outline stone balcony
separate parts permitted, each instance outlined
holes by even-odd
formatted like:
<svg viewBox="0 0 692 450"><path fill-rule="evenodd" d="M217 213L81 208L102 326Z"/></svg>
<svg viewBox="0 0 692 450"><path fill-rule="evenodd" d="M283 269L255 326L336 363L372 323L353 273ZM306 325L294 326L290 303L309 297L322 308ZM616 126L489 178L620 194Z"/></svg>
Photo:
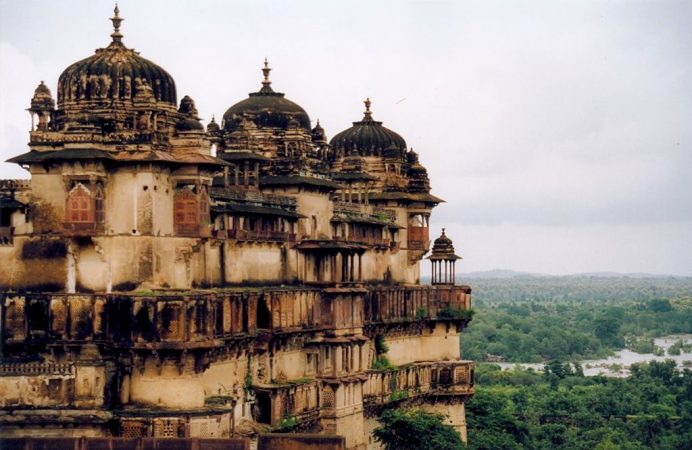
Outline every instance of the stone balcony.
<svg viewBox="0 0 692 450"><path fill-rule="evenodd" d="M319 383L313 379L306 378L297 380L274 381L269 384L254 384L252 387L255 394L257 407L255 420L273 427L291 429L297 427L303 427L315 423L319 417L320 412L319 397Z"/></svg>
<svg viewBox="0 0 692 450"><path fill-rule="evenodd" d="M462 286L402 286L394 287L310 288L221 289L184 292L166 291L102 294L29 293L0 293L2 353L20 355L54 345L81 345L89 342L108 344L123 349L158 350L181 350L219 348L250 337L256 337L260 331L269 337L279 334L342 330L353 332L362 329L439 321L467 322L470 318L468 311L471 305L470 288Z"/></svg>
<svg viewBox="0 0 692 450"><path fill-rule="evenodd" d="M395 323L425 320L459 320L466 321L470 320L468 312L471 308L471 288L467 286L401 286L399 287L380 287L369 290L365 297L364 305L365 323L372 325L387 323Z"/></svg>
<svg viewBox="0 0 692 450"><path fill-rule="evenodd" d="M363 397L366 408L377 407L422 396L470 396L474 394L474 362L460 360L454 361L420 362L382 371L368 370L368 379L363 386Z"/></svg>

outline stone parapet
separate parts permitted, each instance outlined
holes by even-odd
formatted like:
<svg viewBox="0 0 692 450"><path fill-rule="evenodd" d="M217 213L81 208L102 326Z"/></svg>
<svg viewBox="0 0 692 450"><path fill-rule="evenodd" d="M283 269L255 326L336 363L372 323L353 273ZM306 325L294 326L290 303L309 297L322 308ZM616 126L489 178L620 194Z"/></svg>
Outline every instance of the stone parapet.
<svg viewBox="0 0 692 450"><path fill-rule="evenodd" d="M224 347L226 340L257 334L260 329L272 333L297 333L320 330L355 329L362 327L416 322L455 321L467 322L470 318L470 288L463 286L403 286L399 287L301 288L274 288L178 292L162 291L104 294L0 293L1 327L4 354L12 354L16 349L59 344L108 343L119 347L145 350Z"/></svg>
<svg viewBox="0 0 692 450"><path fill-rule="evenodd" d="M405 400L428 396L472 396L474 392L474 363L470 361L453 361L419 362L396 368L380 371L368 370L368 379L363 386L363 400L366 408L377 407Z"/></svg>
<svg viewBox="0 0 692 450"><path fill-rule="evenodd" d="M403 286L399 287L380 287L369 290L365 297L364 305L365 323L373 325L383 323L407 322L425 320L470 320L470 316L465 311L471 310L471 288L467 286Z"/></svg>

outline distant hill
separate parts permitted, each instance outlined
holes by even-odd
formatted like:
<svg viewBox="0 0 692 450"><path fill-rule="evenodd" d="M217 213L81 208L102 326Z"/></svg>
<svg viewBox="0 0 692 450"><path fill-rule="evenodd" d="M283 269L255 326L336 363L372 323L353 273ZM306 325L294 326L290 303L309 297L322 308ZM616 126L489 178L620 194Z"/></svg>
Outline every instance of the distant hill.
<svg viewBox="0 0 692 450"><path fill-rule="evenodd" d="M684 275L661 274L645 273L630 273L608 272L589 272L564 275L556 275L541 273L526 272L503 269L495 269L493 270L479 271L457 274L457 278L489 279L533 278L631 278L635 279L650 278L669 278L673 277L678 278L692 276L692 274Z"/></svg>
<svg viewBox="0 0 692 450"><path fill-rule="evenodd" d="M456 273L457 283L462 284L467 280L472 279L480 280L484 279L493 280L502 280L515 279L519 280L536 279L581 279L590 278L599 279L612 278L647 279L692 278L692 274L685 275L638 273L600 272L592 272L578 273L566 275L555 275L540 273L525 272L503 269L493 269L495 270L477 271L466 273ZM423 275L420 280L424 284L430 284L431 279L429 275Z"/></svg>
<svg viewBox="0 0 692 450"><path fill-rule="evenodd" d="M641 273L629 273L607 272L592 272L590 273L582 273L570 275L568 276L577 277L607 278L617 277L636 278L654 278L687 277L691 275L681 275L663 274Z"/></svg>
<svg viewBox="0 0 692 450"><path fill-rule="evenodd" d="M502 269L493 269L495 270L478 271L461 274L457 274L457 277L473 278L482 279L486 278L503 279L513 278L520 277L542 277L551 276L551 275L517 271Z"/></svg>

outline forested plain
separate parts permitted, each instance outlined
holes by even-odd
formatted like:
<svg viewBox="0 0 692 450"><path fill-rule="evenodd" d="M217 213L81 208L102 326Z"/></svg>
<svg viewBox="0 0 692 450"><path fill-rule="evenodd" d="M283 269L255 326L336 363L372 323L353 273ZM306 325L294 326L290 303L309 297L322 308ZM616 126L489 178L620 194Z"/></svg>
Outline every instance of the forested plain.
<svg viewBox="0 0 692 450"><path fill-rule="evenodd" d="M676 368L674 361L642 363L633 366L627 378L584 377L579 360L606 356L625 347L641 352L661 351L653 347L653 338L669 334L692 333L692 278L661 278L517 277L508 279L462 280L473 287L475 316L464 333L462 346L463 358L476 360L476 394L467 404L469 449L507 449L520 448L543 449L690 449L692 440L692 371ZM510 362L545 362L544 371L526 369L501 370L497 365L482 362L497 357ZM675 351L690 351L681 342Z"/></svg>
<svg viewBox="0 0 692 450"><path fill-rule="evenodd" d="M625 347L648 354L653 350L653 337L671 334L692 333L692 278L634 278L616 277L612 278L586 277L516 277L505 279L461 279L462 283L471 285L473 292L474 318L463 334L462 353L464 358L484 362L491 354L505 361L532 363L557 359L566 361L601 358Z"/></svg>

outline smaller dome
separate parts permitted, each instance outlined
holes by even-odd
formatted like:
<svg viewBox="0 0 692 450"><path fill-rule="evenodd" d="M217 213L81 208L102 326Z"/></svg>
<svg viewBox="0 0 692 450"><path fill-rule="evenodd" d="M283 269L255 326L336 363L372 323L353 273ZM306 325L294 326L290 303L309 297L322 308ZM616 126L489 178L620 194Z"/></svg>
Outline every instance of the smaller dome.
<svg viewBox="0 0 692 450"><path fill-rule="evenodd" d="M409 166L407 173L409 180L409 192L423 192L430 193L430 182L427 170L425 167L420 164L417 153L411 149L407 154L407 159Z"/></svg>
<svg viewBox="0 0 692 450"><path fill-rule="evenodd" d="M285 94L273 91L269 77L270 69L266 58L263 70L264 78L260 92L250 93L248 98L233 105L224 113L223 120L224 130L231 132L238 127L244 117L248 117L258 126L275 127L285 129L290 125L300 127L306 130L311 131L310 118L305 110L297 104L285 98Z"/></svg>
<svg viewBox="0 0 692 450"><path fill-rule="evenodd" d="M318 120L317 118L316 125L312 130L313 138L313 139L320 138L318 139L324 138L325 133L323 128L320 124L319 118Z"/></svg>
<svg viewBox="0 0 692 450"><path fill-rule="evenodd" d="M176 124L176 130L181 131L204 131L203 125L197 120L189 118L186 118Z"/></svg>
<svg viewBox="0 0 692 450"><path fill-rule="evenodd" d="M315 126L312 130L312 142L319 146L323 146L327 144L327 140L325 131L321 125L318 118Z"/></svg>
<svg viewBox="0 0 692 450"><path fill-rule="evenodd" d="M31 104L30 111L37 111L50 110L54 109L55 105L55 101L52 97L50 90L44 83L42 80L36 89L33 96L31 100Z"/></svg>
<svg viewBox="0 0 692 450"><path fill-rule="evenodd" d="M390 159L397 159L401 158L401 149L399 148L392 142L388 147L383 150L382 155L384 157Z"/></svg>
<svg viewBox="0 0 692 450"><path fill-rule="evenodd" d="M213 115L211 120L208 124L206 129L208 133L215 133L219 131L220 131L220 127L216 121L214 116Z"/></svg>
<svg viewBox="0 0 692 450"><path fill-rule="evenodd" d="M442 228L441 236L436 239L433 243L432 253L429 259L438 260L444 259L447 260L452 260L461 259L460 257L454 254L454 248L452 240L448 238L445 232L445 228Z"/></svg>
<svg viewBox="0 0 692 450"><path fill-rule="evenodd" d="M196 107L193 99L186 95L181 100L178 112L186 117L175 125L178 131L204 131L204 128L200 121Z"/></svg>
<svg viewBox="0 0 692 450"><path fill-rule="evenodd" d="M354 122L352 127L339 133L332 138L330 145L334 151L340 151L347 155L354 153L364 156L374 156L403 157L406 150L406 142L399 134L383 126L381 122L374 121L370 109L371 102L369 98L364 101L366 108L364 115L363 120L359 122Z"/></svg>
<svg viewBox="0 0 692 450"><path fill-rule="evenodd" d="M181 99L179 110L178 108L179 113L194 117L196 118L198 116L198 112L195 105L194 100L190 96L186 95Z"/></svg>

